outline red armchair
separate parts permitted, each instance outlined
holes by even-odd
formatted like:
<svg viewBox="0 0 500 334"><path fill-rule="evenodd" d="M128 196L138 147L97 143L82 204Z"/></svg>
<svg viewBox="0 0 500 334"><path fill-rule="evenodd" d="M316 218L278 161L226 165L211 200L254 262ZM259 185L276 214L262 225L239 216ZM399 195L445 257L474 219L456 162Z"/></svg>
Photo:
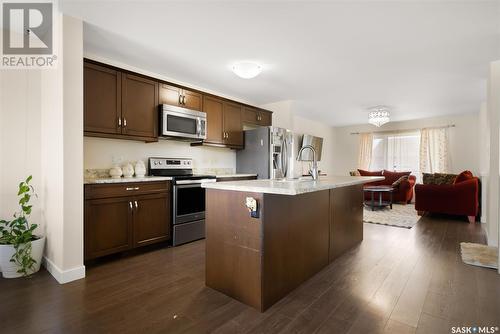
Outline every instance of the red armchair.
<svg viewBox="0 0 500 334"><path fill-rule="evenodd" d="M435 185L437 184L417 184L415 188L416 197L415 208L420 216L427 212L434 213L439 213L455 215L463 215L468 216L469 223L474 223L479 211L479 181L477 177L473 177L470 172L466 173L464 172L458 176L453 184ZM464 173L468 175L464 177Z"/></svg>
<svg viewBox="0 0 500 334"><path fill-rule="evenodd" d="M387 170L381 171L371 172L357 169L361 176L383 176L386 178L383 180L377 181L365 184L364 187L369 186L392 186L394 182L403 176L408 176L408 178L401 181L399 185L395 186L395 190L393 193L393 202L400 202L405 204L410 203L413 197L413 191L416 180L416 178L414 175L410 175L411 172L392 172ZM369 193L365 193L365 200L370 200L371 198ZM389 194L382 194L383 200L388 200Z"/></svg>

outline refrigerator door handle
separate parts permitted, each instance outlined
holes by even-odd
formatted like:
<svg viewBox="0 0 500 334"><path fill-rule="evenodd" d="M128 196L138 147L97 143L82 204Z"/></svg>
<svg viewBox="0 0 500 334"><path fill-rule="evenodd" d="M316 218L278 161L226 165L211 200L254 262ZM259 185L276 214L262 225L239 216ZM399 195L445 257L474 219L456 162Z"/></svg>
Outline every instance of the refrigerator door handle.
<svg viewBox="0 0 500 334"><path fill-rule="evenodd" d="M288 152L287 145L286 134L284 137L282 151L282 155L283 173L283 177L287 177L288 171Z"/></svg>

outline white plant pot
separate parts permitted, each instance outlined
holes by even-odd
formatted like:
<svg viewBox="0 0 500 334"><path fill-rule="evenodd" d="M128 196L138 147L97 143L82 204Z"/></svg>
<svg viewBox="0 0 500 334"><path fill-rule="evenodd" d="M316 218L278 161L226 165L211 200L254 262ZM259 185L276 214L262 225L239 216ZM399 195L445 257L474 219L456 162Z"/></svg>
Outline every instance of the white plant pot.
<svg viewBox="0 0 500 334"><path fill-rule="evenodd" d="M23 274L16 272L21 268L13 262L10 262L10 260L15 251L14 247L11 245L0 245L0 270L4 278L14 278L21 277ZM45 237L41 237L36 240L31 242L32 246L31 254L33 259L37 262L34 265L32 270L27 273L32 274L39 271L43 254L45 242Z"/></svg>

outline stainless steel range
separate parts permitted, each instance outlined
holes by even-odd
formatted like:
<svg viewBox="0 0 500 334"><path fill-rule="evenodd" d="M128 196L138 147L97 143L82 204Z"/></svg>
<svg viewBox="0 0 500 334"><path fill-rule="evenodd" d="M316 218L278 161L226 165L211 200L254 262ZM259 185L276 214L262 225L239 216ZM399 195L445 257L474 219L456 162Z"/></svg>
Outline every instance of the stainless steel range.
<svg viewBox="0 0 500 334"><path fill-rule="evenodd" d="M199 175L193 174L191 159L153 158L149 158L149 169L150 175L159 176L172 176L173 180L172 212L173 232L173 246L204 238L205 236L205 189L201 187L201 184L207 182L216 182L216 177L213 175Z"/></svg>

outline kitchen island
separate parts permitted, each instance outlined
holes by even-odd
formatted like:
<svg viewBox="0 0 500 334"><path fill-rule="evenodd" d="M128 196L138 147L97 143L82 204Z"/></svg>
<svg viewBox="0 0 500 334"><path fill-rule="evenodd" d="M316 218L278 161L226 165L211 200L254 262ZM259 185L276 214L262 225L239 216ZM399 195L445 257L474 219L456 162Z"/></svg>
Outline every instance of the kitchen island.
<svg viewBox="0 0 500 334"><path fill-rule="evenodd" d="M264 311L363 239L363 183L384 179L380 177L356 177L340 176L321 178L317 180L257 180L214 183L202 185L207 188L206 199L206 285L259 310Z"/></svg>

